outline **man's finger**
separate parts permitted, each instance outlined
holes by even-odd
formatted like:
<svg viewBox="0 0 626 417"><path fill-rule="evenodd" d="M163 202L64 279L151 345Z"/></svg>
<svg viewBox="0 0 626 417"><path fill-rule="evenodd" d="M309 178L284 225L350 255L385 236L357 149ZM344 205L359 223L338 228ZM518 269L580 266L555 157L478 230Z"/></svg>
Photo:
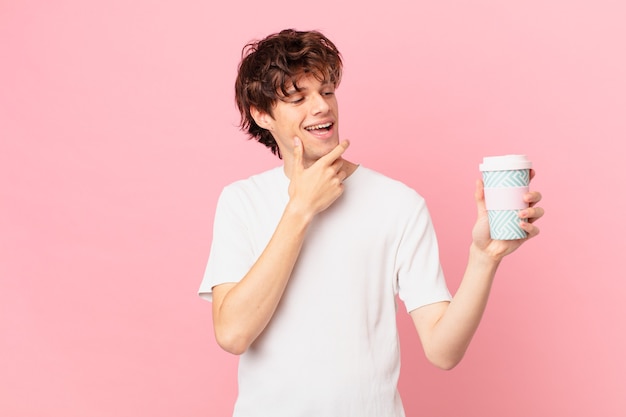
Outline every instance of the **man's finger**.
<svg viewBox="0 0 626 417"><path fill-rule="evenodd" d="M338 159L345 151L349 146L350 144L348 140L344 140L338 145L330 152L319 160L331 163Z"/></svg>
<svg viewBox="0 0 626 417"><path fill-rule="evenodd" d="M303 165L303 148L302 143L299 137L295 136L294 139L294 160L293 169L301 170L304 168Z"/></svg>
<svg viewBox="0 0 626 417"><path fill-rule="evenodd" d="M541 201L542 197L541 193L537 191L531 191L533 192L526 193L524 196L524 201L528 203L532 206Z"/></svg>

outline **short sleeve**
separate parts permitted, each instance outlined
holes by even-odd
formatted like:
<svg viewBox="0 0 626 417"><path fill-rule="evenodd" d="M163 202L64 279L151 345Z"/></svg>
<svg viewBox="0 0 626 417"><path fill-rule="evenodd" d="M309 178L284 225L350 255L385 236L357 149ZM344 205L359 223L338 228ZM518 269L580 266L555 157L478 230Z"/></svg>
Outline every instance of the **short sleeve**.
<svg viewBox="0 0 626 417"><path fill-rule="evenodd" d="M254 262L253 253L249 236L250 232L246 224L246 217L236 189L225 187L220 195L216 208L213 227L213 234L209 256L205 272L199 290L199 295L208 301L212 301L212 288L220 284L240 281L252 266Z"/></svg>
<svg viewBox="0 0 626 417"><path fill-rule="evenodd" d="M433 225L424 199L416 193L416 198L409 214L399 247L396 260L396 269L399 297L403 301L408 312L425 305L441 301L448 301L452 299L445 280L439 257L438 243Z"/></svg>

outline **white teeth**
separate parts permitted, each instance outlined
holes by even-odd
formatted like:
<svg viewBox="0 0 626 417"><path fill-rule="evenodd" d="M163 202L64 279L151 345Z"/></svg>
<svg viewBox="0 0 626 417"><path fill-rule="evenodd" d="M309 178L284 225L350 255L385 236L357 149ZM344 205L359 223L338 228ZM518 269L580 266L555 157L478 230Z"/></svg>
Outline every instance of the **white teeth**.
<svg viewBox="0 0 626 417"><path fill-rule="evenodd" d="M313 130L329 128L331 125L332 127L332 123L326 123L324 124L320 124L312 126L305 128L305 129L310 131Z"/></svg>

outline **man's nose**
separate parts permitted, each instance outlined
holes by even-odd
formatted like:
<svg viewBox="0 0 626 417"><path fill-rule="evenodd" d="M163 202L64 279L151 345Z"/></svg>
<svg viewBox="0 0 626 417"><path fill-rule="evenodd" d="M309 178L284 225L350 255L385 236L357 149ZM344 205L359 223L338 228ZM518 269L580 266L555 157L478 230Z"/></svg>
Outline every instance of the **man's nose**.
<svg viewBox="0 0 626 417"><path fill-rule="evenodd" d="M329 108L329 106L325 98L320 94L315 94L313 97L312 110L313 114L318 114L327 112Z"/></svg>

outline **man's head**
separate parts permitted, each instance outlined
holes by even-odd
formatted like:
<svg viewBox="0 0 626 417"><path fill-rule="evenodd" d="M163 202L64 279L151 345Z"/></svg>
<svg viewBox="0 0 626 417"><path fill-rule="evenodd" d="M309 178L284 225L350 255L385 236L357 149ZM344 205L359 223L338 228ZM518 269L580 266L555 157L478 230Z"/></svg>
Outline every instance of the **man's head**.
<svg viewBox="0 0 626 417"><path fill-rule="evenodd" d="M273 153L282 157L277 143L270 131L262 127L255 121L253 114L262 113L274 117L273 109L277 102L286 100L300 89L298 82L304 77L312 76L322 83L330 84L334 89L340 84L342 72L342 61L340 53L330 40L317 31L297 31L289 29L268 36L262 40L249 43L244 47L235 86L236 100L241 116L241 126L250 136L271 149Z"/></svg>

